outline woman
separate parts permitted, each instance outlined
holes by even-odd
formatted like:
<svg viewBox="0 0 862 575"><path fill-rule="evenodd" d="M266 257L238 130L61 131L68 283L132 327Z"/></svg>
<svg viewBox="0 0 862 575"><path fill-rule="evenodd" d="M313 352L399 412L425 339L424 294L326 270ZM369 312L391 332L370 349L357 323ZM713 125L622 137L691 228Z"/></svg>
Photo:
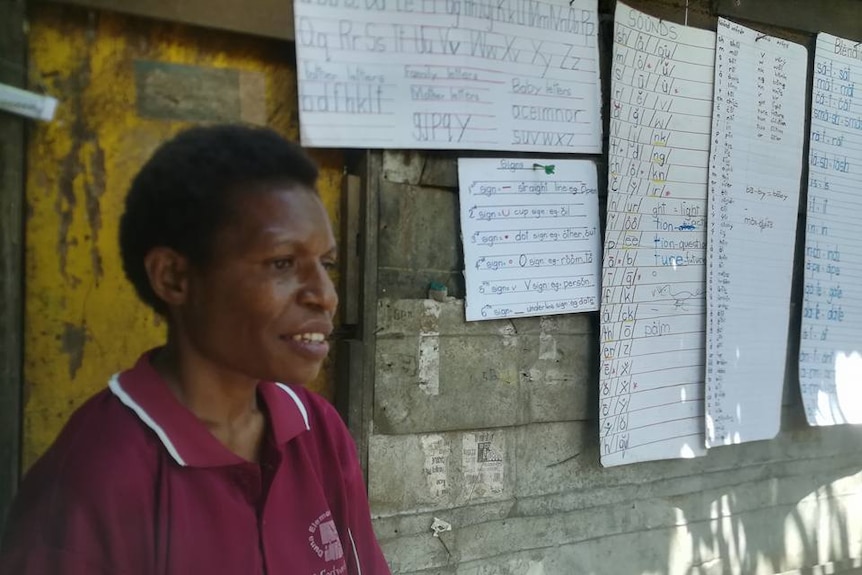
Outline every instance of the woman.
<svg viewBox="0 0 862 575"><path fill-rule="evenodd" d="M179 574L377 575L389 572L372 530L366 495L353 442L335 410L322 398L298 386L315 378L326 355L338 298L328 274L336 260L336 245L326 212L314 188L318 170L301 149L268 130L229 126L190 129L160 148L137 175L128 195L119 233L124 270L142 300L167 320L167 344L144 354L134 367L111 378L107 389L94 396L73 415L57 440L25 478L8 521L0 559L0 574L120 575Z"/></svg>

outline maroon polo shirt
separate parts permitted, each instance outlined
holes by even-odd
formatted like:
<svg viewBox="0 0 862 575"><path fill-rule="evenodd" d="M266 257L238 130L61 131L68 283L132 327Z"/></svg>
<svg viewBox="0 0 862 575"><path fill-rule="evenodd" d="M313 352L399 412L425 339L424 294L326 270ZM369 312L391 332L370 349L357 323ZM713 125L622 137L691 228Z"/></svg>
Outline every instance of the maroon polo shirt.
<svg viewBox="0 0 862 575"><path fill-rule="evenodd" d="M101 575L383 575L390 574L372 529L367 499L353 441L336 411L322 398L304 388L265 382L258 387L270 424L259 464L249 462L228 451L173 395L144 354L134 368L114 377L108 386L76 411L54 444L26 475L11 511L0 556L0 574Z"/></svg>

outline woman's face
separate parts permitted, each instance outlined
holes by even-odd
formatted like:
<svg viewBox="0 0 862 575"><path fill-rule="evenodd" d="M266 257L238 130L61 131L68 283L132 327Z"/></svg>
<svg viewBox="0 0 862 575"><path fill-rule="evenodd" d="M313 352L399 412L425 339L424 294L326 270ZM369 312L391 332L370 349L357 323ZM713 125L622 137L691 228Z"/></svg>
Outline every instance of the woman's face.
<svg viewBox="0 0 862 575"><path fill-rule="evenodd" d="M315 378L329 349L328 341L338 300L329 272L335 264L336 244L327 214L317 194L304 186L294 185L236 195L232 204L232 217L214 238L211 258L205 269L195 271L190 275L186 302L179 310L179 324L197 351L219 367L257 379L303 384Z"/></svg>

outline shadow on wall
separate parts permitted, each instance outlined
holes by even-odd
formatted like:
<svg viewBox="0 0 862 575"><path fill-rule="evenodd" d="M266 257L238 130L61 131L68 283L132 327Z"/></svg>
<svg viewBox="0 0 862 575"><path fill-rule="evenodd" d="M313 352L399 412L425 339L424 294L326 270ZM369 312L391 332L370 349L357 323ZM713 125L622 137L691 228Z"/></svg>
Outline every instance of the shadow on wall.
<svg viewBox="0 0 862 575"><path fill-rule="evenodd" d="M858 462L841 469L824 470L837 463L833 457L762 464L666 480L666 488L673 489L673 484L701 483L701 490L662 497L636 496L636 500L597 506L569 515L568 519L585 523L577 532L594 530L594 537L507 555L470 561L452 568L421 571L425 575L450 573L460 575L765 575L769 574L818 575L862 574L862 471ZM629 493L652 492L652 485L622 486ZM735 475L734 487L710 488L713 483L726 482ZM550 530L538 532L549 540L560 539ZM596 496L613 500L613 490L604 490ZM536 522L540 530L554 525L554 520ZM451 549L457 559L458 540Z"/></svg>
<svg viewBox="0 0 862 575"><path fill-rule="evenodd" d="M694 502L675 508L678 525L670 538L667 573L707 574L714 573L764 574L769 573L843 573L847 569L862 565L858 560L862 539L858 519L854 525L848 519L862 510L859 488L862 474L851 472L811 491L809 477L773 478L767 490L747 491L743 486L731 490L708 502ZM690 565L676 569L672 566L678 562Z"/></svg>
<svg viewBox="0 0 862 575"><path fill-rule="evenodd" d="M759 575L775 574L820 575L862 573L862 429L848 425L813 429L806 424L798 402L784 408L783 429L776 439L711 449L705 457L688 460L655 461L610 468L600 467L595 421L534 423L513 430L507 457L516 462L505 494L496 499L454 497L451 504L407 514L401 512L379 519L376 526L394 573L417 575ZM454 529L433 538L427 530L435 516L452 523ZM413 478L407 472L391 482L389 495Z"/></svg>
<svg viewBox="0 0 862 575"><path fill-rule="evenodd" d="M839 575L862 574L862 457L858 450L861 430L849 426L817 428L807 426L797 394L784 409L782 431L775 440L710 449L707 457L686 461L644 463L622 468L596 469L613 483L613 476L639 477L634 487L621 484L630 498L617 522L619 533L545 551L543 559L519 570L499 571L500 575L577 575L709 575L728 574L751 575L783 574L792 575ZM592 513L599 524L604 513L616 514L620 506L593 508ZM689 465L691 475L674 476L680 465ZM659 469L671 467L669 476L662 480ZM598 461L598 453L587 455L586 460ZM475 575L496 573L478 570Z"/></svg>

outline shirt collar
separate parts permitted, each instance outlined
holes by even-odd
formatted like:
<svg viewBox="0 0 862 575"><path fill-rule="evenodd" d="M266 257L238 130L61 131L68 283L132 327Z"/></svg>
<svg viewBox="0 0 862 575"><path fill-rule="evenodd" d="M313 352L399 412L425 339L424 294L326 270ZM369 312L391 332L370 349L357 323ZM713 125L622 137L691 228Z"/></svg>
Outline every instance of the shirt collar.
<svg viewBox="0 0 862 575"><path fill-rule="evenodd" d="M213 467L248 463L222 445L191 412L179 402L150 362L151 351L143 354L134 367L111 378L109 386L114 395L154 432L173 459L181 466L200 467ZM271 430L277 445L281 446L310 428L307 410L300 396L289 386L279 383L261 382L258 387L259 394L266 406Z"/></svg>

